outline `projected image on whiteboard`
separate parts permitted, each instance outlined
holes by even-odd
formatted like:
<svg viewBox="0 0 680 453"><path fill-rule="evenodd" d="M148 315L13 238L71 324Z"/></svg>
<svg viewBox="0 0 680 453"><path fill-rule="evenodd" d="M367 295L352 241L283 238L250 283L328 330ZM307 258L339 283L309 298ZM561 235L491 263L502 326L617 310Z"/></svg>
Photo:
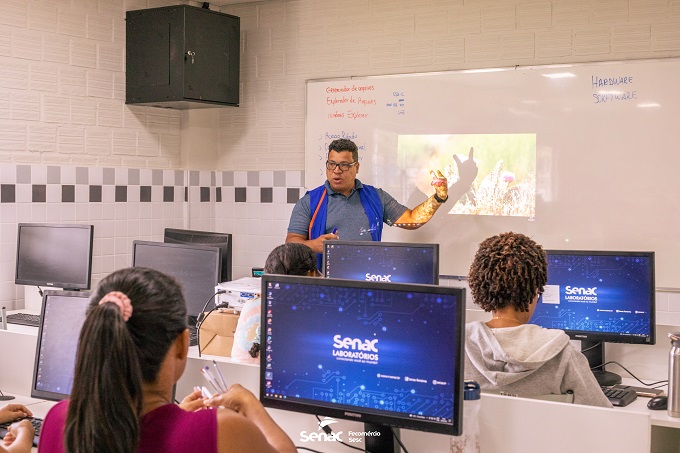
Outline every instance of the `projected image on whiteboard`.
<svg viewBox="0 0 680 453"><path fill-rule="evenodd" d="M411 183L427 196L433 194L431 170L439 168L447 179L450 186L458 180L457 169L452 157L456 153L462 162L468 158L470 148L474 148L474 157L479 169L478 175L467 193L454 205L448 214L535 217L536 169L536 134L458 134L454 135L398 135L398 157L399 165Z"/></svg>

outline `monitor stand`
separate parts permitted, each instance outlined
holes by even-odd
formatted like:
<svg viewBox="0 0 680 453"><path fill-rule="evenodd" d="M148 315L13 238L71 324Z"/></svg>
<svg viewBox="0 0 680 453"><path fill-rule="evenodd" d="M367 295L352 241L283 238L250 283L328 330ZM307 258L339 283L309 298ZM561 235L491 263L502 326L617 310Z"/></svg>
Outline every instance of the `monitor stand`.
<svg viewBox="0 0 680 453"><path fill-rule="evenodd" d="M604 342L599 341L581 340L581 351L588 360L589 365L597 381L600 386L610 386L622 383L621 376L615 373L606 371L604 367L605 359Z"/></svg>
<svg viewBox="0 0 680 453"><path fill-rule="evenodd" d="M400 431L396 427L394 430L394 435L392 428L386 425L370 423L364 423L364 429L366 433L379 433L379 435L365 435L365 451L369 452L392 453L397 453L401 452L398 442L395 441L395 436L400 436Z"/></svg>

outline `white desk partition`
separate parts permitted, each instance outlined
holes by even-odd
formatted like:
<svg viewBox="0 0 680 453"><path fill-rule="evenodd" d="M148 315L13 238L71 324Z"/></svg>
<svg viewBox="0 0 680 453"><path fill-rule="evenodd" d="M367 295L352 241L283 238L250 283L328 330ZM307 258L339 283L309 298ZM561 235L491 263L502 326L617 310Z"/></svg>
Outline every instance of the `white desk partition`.
<svg viewBox="0 0 680 453"><path fill-rule="evenodd" d="M523 453L530 452L573 453L601 452L632 453L649 452L651 431L650 416L648 412L631 411L624 408L611 409L487 394L482 394L480 422L481 448L483 452Z"/></svg>
<svg viewBox="0 0 680 453"><path fill-rule="evenodd" d="M4 364L0 369L0 390L5 393L24 395L31 395L32 377L35 361L35 356L37 341L38 328L12 324L8 324L8 330L0 330L0 351L2 351Z"/></svg>

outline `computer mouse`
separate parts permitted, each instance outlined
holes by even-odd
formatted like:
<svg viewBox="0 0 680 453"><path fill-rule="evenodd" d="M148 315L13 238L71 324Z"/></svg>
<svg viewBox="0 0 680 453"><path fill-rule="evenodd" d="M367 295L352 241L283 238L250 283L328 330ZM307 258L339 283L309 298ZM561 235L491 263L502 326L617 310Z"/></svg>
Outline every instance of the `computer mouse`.
<svg viewBox="0 0 680 453"><path fill-rule="evenodd" d="M656 410L663 410L667 409L667 401L668 397L666 396L657 396L652 398L648 401L647 406L649 409Z"/></svg>

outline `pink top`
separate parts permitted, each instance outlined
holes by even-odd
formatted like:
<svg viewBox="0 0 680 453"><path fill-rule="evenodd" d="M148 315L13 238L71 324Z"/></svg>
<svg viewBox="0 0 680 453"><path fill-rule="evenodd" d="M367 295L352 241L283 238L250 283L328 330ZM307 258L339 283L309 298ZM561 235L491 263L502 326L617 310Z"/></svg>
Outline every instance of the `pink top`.
<svg viewBox="0 0 680 453"><path fill-rule="evenodd" d="M181 453L194 451L204 453L217 453L217 425L216 410L202 410L195 412L188 412L173 404L166 404L144 415L141 419L140 424L141 430L137 453ZM50 410L44 420L40 435L38 452L64 453L64 431L68 407L68 400L58 403ZM100 421L106 424L106 419Z"/></svg>

